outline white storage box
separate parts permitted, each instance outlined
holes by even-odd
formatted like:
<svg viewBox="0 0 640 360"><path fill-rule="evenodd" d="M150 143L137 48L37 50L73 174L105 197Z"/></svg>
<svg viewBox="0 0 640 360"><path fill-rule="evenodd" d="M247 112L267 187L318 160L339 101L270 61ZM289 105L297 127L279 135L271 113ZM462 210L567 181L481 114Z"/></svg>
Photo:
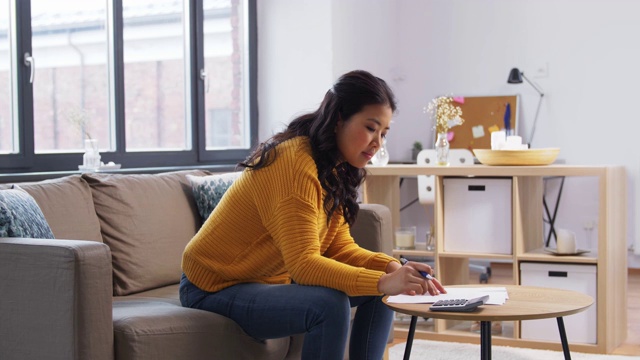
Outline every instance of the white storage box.
<svg viewBox="0 0 640 360"><path fill-rule="evenodd" d="M445 178L443 182L444 188L444 252L450 252L512 254L512 178Z"/></svg>
<svg viewBox="0 0 640 360"><path fill-rule="evenodd" d="M595 344L597 338L596 265L585 265L550 263L520 263L520 269L521 285L546 287L571 290L590 295L594 300L594 304L582 312L564 317L564 321L567 338L569 343L576 343ZM521 339L544 340L560 342L557 322L555 318L536 320L521 321Z"/></svg>

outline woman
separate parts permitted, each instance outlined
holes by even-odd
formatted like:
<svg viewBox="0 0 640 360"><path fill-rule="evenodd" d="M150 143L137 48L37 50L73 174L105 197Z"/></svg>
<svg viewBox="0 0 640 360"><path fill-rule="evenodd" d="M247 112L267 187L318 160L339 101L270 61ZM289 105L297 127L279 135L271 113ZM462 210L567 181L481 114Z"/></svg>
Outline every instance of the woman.
<svg viewBox="0 0 640 360"><path fill-rule="evenodd" d="M353 71L342 76L327 93L317 111L295 118L285 130L262 144L240 166L246 169L229 189L215 210L185 249L182 265L184 273L181 283L181 299L183 306L211 311L233 319L251 336L257 339L279 338L304 332L303 359L342 359L350 321L350 307L358 306L350 343L350 359L380 359L383 355L392 320L392 312L381 301L381 294L435 294L445 291L436 280L426 280L418 271L432 272L428 265L410 262L405 267L392 257L360 248L349 234L349 227L355 220L358 211L357 188L364 181L366 164L380 147L388 131L396 104L391 90L384 81L364 71Z"/></svg>

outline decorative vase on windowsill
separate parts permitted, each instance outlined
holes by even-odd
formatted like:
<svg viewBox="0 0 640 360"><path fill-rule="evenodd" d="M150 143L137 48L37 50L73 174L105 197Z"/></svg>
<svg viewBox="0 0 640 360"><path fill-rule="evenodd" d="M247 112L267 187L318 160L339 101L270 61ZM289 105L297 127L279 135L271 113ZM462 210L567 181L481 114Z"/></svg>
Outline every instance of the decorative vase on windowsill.
<svg viewBox="0 0 640 360"><path fill-rule="evenodd" d="M100 160L101 158L99 151L97 139L85 139L84 142L85 148L85 152L83 156L83 167L85 171L94 171L100 168L101 162Z"/></svg>
<svg viewBox="0 0 640 360"><path fill-rule="evenodd" d="M452 97L442 96L433 99L429 104L426 111L431 115L434 123L434 127L437 134L437 138L434 147L436 151L437 161L437 165L442 166L449 166L449 151L450 145L448 137L449 129L464 122L464 119L461 118L462 112L461 108L452 104L454 100Z"/></svg>
<svg viewBox="0 0 640 360"><path fill-rule="evenodd" d="M93 172L99 170L101 166L101 158L98 146L98 140L93 138L92 137L89 130L91 129L90 122L90 117L86 110L81 108L72 108L74 107L68 109L66 115L67 119L82 135L84 142L84 152L82 160L82 164L77 167L82 172Z"/></svg>

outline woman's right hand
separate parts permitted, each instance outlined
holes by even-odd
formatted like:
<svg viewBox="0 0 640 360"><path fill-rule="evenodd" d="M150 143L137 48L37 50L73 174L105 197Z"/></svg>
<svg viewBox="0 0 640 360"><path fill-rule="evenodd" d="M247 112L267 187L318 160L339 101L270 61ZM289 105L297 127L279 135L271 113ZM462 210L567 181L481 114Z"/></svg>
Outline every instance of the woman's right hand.
<svg viewBox="0 0 640 360"><path fill-rule="evenodd" d="M389 295L407 294L410 295L422 295L427 293L431 295L436 295L447 292L437 279L428 280L420 274L420 270L430 275L433 271L429 265L417 262L409 262L392 272L384 275L380 279L378 283L378 290L382 293Z"/></svg>

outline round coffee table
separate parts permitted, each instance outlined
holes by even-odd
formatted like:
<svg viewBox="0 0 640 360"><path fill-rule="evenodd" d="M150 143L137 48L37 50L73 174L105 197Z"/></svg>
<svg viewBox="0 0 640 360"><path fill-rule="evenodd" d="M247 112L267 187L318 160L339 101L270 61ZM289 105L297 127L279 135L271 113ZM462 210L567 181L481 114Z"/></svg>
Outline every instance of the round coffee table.
<svg viewBox="0 0 640 360"><path fill-rule="evenodd" d="M556 317L565 359L570 360L570 354L564 326L563 317L583 311L593 304L593 300L590 296L574 291L549 288L513 285L470 285L448 286L446 288L471 287L477 288L482 286L497 287L506 287L509 297L504 305L483 305L473 312L437 312L429 310L430 304L404 304L387 302L388 296L383 299L384 303L395 311L412 316L404 356L405 360L409 359L417 321L417 317L470 321L480 321L481 360L491 359L491 321L513 321L549 318Z"/></svg>

